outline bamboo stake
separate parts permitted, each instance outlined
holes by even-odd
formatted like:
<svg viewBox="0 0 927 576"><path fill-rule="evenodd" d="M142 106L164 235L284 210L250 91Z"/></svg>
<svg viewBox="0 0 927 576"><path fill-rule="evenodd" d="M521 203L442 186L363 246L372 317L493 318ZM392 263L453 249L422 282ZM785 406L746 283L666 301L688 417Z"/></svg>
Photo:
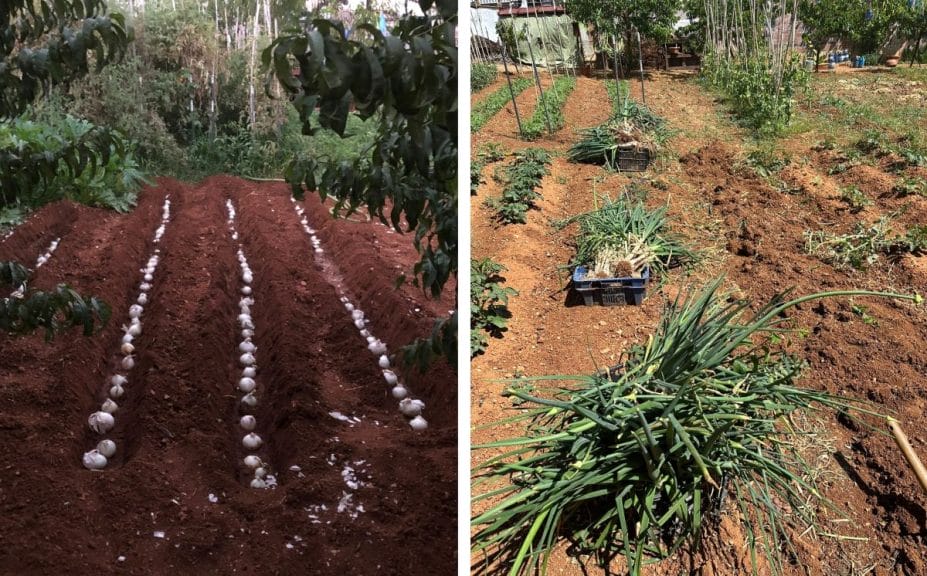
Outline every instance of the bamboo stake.
<svg viewBox="0 0 927 576"><path fill-rule="evenodd" d="M894 418L888 417L887 420L896 442L917 478L923 490L927 493L927 470L913 449L906 436L899 424Z"/></svg>
<svg viewBox="0 0 927 576"><path fill-rule="evenodd" d="M536 84L539 92L539 99L542 104L549 133L551 136L553 133L552 126L547 105L546 99L544 96L543 90L541 87L540 77L538 72L533 50L533 42L527 25L525 31L528 42L530 56Z"/></svg>
<svg viewBox="0 0 927 576"><path fill-rule="evenodd" d="M501 43L502 49L502 58L505 76L506 78L514 110L520 136L523 135L523 131L522 124L516 101L516 96L512 84L507 64L506 51L506 47L504 43Z"/></svg>

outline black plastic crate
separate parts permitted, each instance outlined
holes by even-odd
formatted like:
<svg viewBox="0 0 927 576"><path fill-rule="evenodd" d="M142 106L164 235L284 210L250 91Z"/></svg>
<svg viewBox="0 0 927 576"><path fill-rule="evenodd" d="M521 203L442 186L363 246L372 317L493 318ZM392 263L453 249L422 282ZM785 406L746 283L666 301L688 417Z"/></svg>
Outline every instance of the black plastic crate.
<svg viewBox="0 0 927 576"><path fill-rule="evenodd" d="M582 296L586 306L599 305L604 306L627 305L640 305L645 296L650 277L649 267L645 267L641 277L611 278L585 278L587 270L584 266L577 266L572 277L574 289Z"/></svg>
<svg viewBox="0 0 927 576"><path fill-rule="evenodd" d="M652 159L651 151L649 149L631 150L618 149L617 166L614 167L619 171L634 172L641 172L647 169Z"/></svg>

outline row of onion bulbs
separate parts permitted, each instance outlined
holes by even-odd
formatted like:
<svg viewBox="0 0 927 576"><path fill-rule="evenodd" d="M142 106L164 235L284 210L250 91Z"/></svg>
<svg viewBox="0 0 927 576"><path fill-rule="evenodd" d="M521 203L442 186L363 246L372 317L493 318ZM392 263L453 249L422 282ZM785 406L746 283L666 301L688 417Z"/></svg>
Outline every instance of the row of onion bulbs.
<svg viewBox="0 0 927 576"><path fill-rule="evenodd" d="M128 375L136 364L134 353L136 348L134 342L142 333L142 317L145 307L149 302L155 272L160 261L160 249L158 245L170 220L170 196L166 195L162 210L161 225L156 229L153 240L155 247L145 267L139 270L143 275L135 302L129 308L130 324L123 327L124 334L121 339L120 350L122 357L118 364L122 373L113 374L109 379L107 396L98 410L92 413L88 419L89 428L97 434L106 435L115 425L115 414L119 408L117 401L123 397L129 384ZM82 458L83 465L90 470L100 470L106 467L109 461L117 452L117 445L112 439L104 438L98 442L95 448L85 453Z"/></svg>

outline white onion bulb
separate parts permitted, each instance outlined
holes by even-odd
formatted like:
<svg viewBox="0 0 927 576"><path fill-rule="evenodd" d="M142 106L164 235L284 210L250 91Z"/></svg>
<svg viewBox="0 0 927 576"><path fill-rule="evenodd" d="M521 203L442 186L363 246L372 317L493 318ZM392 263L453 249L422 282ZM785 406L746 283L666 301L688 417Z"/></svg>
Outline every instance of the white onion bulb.
<svg viewBox="0 0 927 576"><path fill-rule="evenodd" d="M151 289L151 284L146 282L144 282L140 284L139 288L141 292L147 292Z"/></svg>
<svg viewBox="0 0 927 576"><path fill-rule="evenodd" d="M252 408L257 405L258 401L256 396L252 393L249 393L242 397L241 402L245 405Z"/></svg>
<svg viewBox="0 0 927 576"><path fill-rule="evenodd" d="M250 323L251 323L252 319L251 315L246 313L240 313L237 318L239 323L243 325Z"/></svg>
<svg viewBox="0 0 927 576"><path fill-rule="evenodd" d="M103 411L99 411L91 414L88 420L88 424L91 429L97 433L104 434L114 427L115 422L112 414Z"/></svg>
<svg viewBox="0 0 927 576"><path fill-rule="evenodd" d="M262 440L260 436L252 432L243 437L242 441L243 447L249 450L255 450L259 448L262 444Z"/></svg>
<svg viewBox="0 0 927 576"><path fill-rule="evenodd" d="M254 470L255 478L259 478L262 479L266 477L267 476L267 472L265 468L263 467L259 467Z"/></svg>
<svg viewBox="0 0 927 576"><path fill-rule="evenodd" d="M248 285L244 286L241 289L242 294L246 295L250 295L252 291L250 286L246 286Z"/></svg>
<svg viewBox="0 0 927 576"><path fill-rule="evenodd" d="M243 340L239 345L239 350L242 352L255 352L256 348L253 343L248 340Z"/></svg>
<svg viewBox="0 0 927 576"><path fill-rule="evenodd" d="M240 422L241 427L247 431L253 431L256 427L256 420L254 416L250 415L246 415L241 417Z"/></svg>
<svg viewBox="0 0 927 576"><path fill-rule="evenodd" d="M104 439L99 442L96 448L98 452L107 458L111 458L116 452L116 445L114 441L108 439Z"/></svg>
<svg viewBox="0 0 927 576"><path fill-rule="evenodd" d="M250 353L245 353L240 356L240 363L246 366L252 366L255 362L255 357Z"/></svg>
<svg viewBox="0 0 927 576"><path fill-rule="evenodd" d="M377 339L373 336L368 334L365 338L368 343L369 344L375 342Z"/></svg>
<svg viewBox="0 0 927 576"><path fill-rule="evenodd" d="M242 338L249 338L253 337L254 333L254 329L246 329L248 328L241 330L241 334Z"/></svg>
<svg viewBox="0 0 927 576"><path fill-rule="evenodd" d="M361 330L360 331L360 335L366 339L367 338L371 336L370 332L368 330L364 329L363 329Z"/></svg>
<svg viewBox="0 0 927 576"><path fill-rule="evenodd" d="M148 301L148 297L146 293L142 292L138 297L136 302L140 305L146 305Z"/></svg>
<svg viewBox="0 0 927 576"><path fill-rule="evenodd" d="M143 311L143 307L137 304L133 304L129 310L129 314L131 318L138 318L142 315Z"/></svg>
<svg viewBox="0 0 927 576"><path fill-rule="evenodd" d="M399 409L402 414L408 417L412 417L420 415L425 406L424 402L418 399L405 398L399 402Z"/></svg>
<svg viewBox="0 0 927 576"><path fill-rule="evenodd" d="M122 359L121 364L122 368L126 370L131 370L135 365L135 361L133 356L127 355Z"/></svg>
<svg viewBox="0 0 927 576"><path fill-rule="evenodd" d="M123 396L124 390L123 386L119 385L115 385L110 388L109 393L110 398L119 398Z"/></svg>
<svg viewBox="0 0 927 576"><path fill-rule="evenodd" d="M108 398L103 403L101 407L101 411L112 414L118 409L118 405L113 400Z"/></svg>
<svg viewBox="0 0 927 576"><path fill-rule="evenodd" d="M149 283L153 281L153 275L150 273L146 273L143 278L145 282L149 282Z"/></svg>
<svg viewBox="0 0 927 576"><path fill-rule="evenodd" d="M398 383L398 378L395 373L390 370L384 370L383 375L388 385L393 386Z"/></svg>
<svg viewBox="0 0 927 576"><path fill-rule="evenodd" d="M250 484L251 488L258 489L267 489L267 484L263 479L257 478L252 479Z"/></svg>
<svg viewBox="0 0 927 576"><path fill-rule="evenodd" d="M113 375L110 381L112 385L117 386L121 386L127 383L127 378L121 375Z"/></svg>
<svg viewBox="0 0 927 576"><path fill-rule="evenodd" d="M243 377L254 378L256 374L256 369L252 366L247 366L249 367L245 367L242 371L242 375Z"/></svg>
<svg viewBox="0 0 927 576"><path fill-rule="evenodd" d="M409 394L406 388L400 384L393 387L391 391L393 398L400 400L404 398Z"/></svg>
<svg viewBox="0 0 927 576"><path fill-rule="evenodd" d="M427 429L428 425L427 421L419 415L412 419L409 424L412 429L416 431L422 431Z"/></svg>
<svg viewBox="0 0 927 576"><path fill-rule="evenodd" d="M259 457L255 455L248 455L243 460L245 465L252 469L255 469L262 466L264 464Z"/></svg>
<svg viewBox="0 0 927 576"><path fill-rule="evenodd" d="M364 328L365 324L363 319L355 319L354 322L355 327L360 330Z"/></svg>
<svg viewBox="0 0 927 576"><path fill-rule="evenodd" d="M344 305L347 311L352 312L354 311L354 306L353 304L349 302L345 302Z"/></svg>
<svg viewBox="0 0 927 576"><path fill-rule="evenodd" d="M142 330L140 322L133 322L131 326L127 330L127 334L136 337L141 336Z"/></svg>
<svg viewBox="0 0 927 576"><path fill-rule="evenodd" d="M243 392L248 393L252 392L256 386L256 382L252 378L248 377L244 377L239 380L238 385L239 389Z"/></svg>
<svg viewBox="0 0 927 576"><path fill-rule="evenodd" d="M356 320L363 319L365 315L363 311L359 309L353 309L351 313L353 319Z"/></svg>
<svg viewBox="0 0 927 576"><path fill-rule="evenodd" d="M129 333L125 333L122 338L122 343L125 344L130 343L134 340L134 336L133 335Z"/></svg>
<svg viewBox="0 0 927 576"><path fill-rule="evenodd" d="M390 363L388 357L385 355L381 355L378 360L378 364L380 368L385 369L389 368L390 367Z"/></svg>
<svg viewBox="0 0 927 576"><path fill-rule="evenodd" d="M378 355L384 355L387 351L387 346L381 341L377 340L368 344L368 348L373 354Z"/></svg>
<svg viewBox="0 0 927 576"><path fill-rule="evenodd" d="M121 348L121 352L126 355L129 355L133 353L135 349L134 345L128 342L122 344Z"/></svg>
<svg viewBox="0 0 927 576"><path fill-rule="evenodd" d="M83 465L88 469L93 470L100 470L106 467L107 463L107 458L97 450L92 450L83 454L82 461Z"/></svg>
<svg viewBox="0 0 927 576"><path fill-rule="evenodd" d="M247 284L251 284L253 277L250 271L245 271L242 276L242 279L243 283Z"/></svg>

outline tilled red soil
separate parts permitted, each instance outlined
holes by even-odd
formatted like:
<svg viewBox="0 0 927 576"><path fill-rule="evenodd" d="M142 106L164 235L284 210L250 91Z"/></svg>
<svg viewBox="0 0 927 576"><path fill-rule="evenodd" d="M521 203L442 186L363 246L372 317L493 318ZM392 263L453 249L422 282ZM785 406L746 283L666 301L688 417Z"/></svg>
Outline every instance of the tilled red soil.
<svg viewBox="0 0 927 576"><path fill-rule="evenodd" d="M46 345L39 335L16 339L0 335L0 516L0 573L5 574L272 574L450 574L456 564L456 378L447 365L437 365L424 375L402 374L412 392L426 402L427 432L411 432L366 345L339 299L330 270L322 271L283 184L253 183L220 175L195 186L164 179L142 192L138 208L126 216L61 202L41 209L0 246L0 260L12 259L31 264L55 236L62 237L58 250L33 279L33 286L48 288L60 282L101 297L113 307L113 318L102 332L89 338L67 333ZM453 308L454 285L440 302L429 300L411 286L392 287L399 269L408 270L417 257L407 238L373 222L334 221L316 196L301 203L349 297L366 312L373 333L395 350L431 329L433 318ZM260 403L255 414L278 487L266 490L249 489L250 474L243 465L237 388L239 269L223 206L229 197L236 204L238 232L253 271L255 342L258 346ZM143 317L144 332L136 341L136 359L110 435L119 449L104 472L91 472L81 466L81 455L100 438L87 427L87 416L99 407L118 359L121 327L136 296L166 193L171 195L171 220L160 243L161 259ZM362 485L351 491L341 476L349 465ZM333 410L360 419L359 423L342 422L329 415ZM352 491L351 508L339 514L338 503Z"/></svg>

